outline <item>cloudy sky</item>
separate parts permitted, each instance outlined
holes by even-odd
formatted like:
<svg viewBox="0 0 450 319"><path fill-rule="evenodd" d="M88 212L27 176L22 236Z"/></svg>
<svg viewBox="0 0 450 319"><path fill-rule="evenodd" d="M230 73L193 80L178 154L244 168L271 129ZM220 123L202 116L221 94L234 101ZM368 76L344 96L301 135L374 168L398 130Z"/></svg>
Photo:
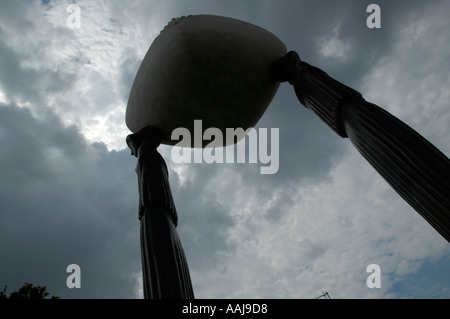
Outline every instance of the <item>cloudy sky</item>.
<svg viewBox="0 0 450 319"><path fill-rule="evenodd" d="M125 138L129 133L124 120L128 95L135 75L148 48L163 27L174 17L192 14L213 14L238 18L270 30L307 62L321 68L338 80L360 91L366 99L389 111L419 132L449 157L450 151L450 42L449 1L336 1L332 0L238 1L201 0L189 1L52 1L0 0L0 287L7 285L10 293L26 282L47 286L49 293L64 298L142 298L136 160L126 147ZM178 230L186 253L197 298L314 298L327 291L332 298L450 298L450 245L393 191L357 152L347 139L342 139L297 101L292 86L284 83L258 124L259 128L279 128L279 171L274 175L259 174L260 164L176 164L171 158L171 146L159 147L169 167L172 190L179 215ZM366 6L375 2L381 7L381 29L368 29ZM66 284L68 264L78 264L81 269L81 288L69 289ZM381 288L369 289L366 284L369 264L379 264L381 272ZM80 28L69 28L67 6L73 3L80 7Z"/></svg>

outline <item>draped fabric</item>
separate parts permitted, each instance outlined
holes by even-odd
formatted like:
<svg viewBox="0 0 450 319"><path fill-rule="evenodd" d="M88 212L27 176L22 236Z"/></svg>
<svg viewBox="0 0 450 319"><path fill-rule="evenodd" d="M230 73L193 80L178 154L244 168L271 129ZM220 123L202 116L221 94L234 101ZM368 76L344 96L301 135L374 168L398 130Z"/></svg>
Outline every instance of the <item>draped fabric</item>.
<svg viewBox="0 0 450 319"><path fill-rule="evenodd" d="M127 142L131 149L133 154L138 157L136 172L138 176L139 196L139 217L141 224L140 234L141 242L141 250L143 273L144 299L193 299L194 295L187 262L176 228L178 217L170 188L168 172L165 161L156 149L160 142L155 140L155 132L151 129L145 129L128 137Z"/></svg>
<svg viewBox="0 0 450 319"><path fill-rule="evenodd" d="M450 162L448 158L418 133L401 121L376 105L362 100L357 104L345 106L343 112L343 116L346 131L352 143L364 157L376 170L396 191L412 207L450 243Z"/></svg>
<svg viewBox="0 0 450 319"><path fill-rule="evenodd" d="M194 297L188 266L184 252L181 243L174 225L168 213L163 209L157 207L149 211L144 213L141 219L141 249L143 273L144 298L149 299L193 299Z"/></svg>
<svg viewBox="0 0 450 319"><path fill-rule="evenodd" d="M348 137L354 146L403 199L407 202L432 226L450 243L450 160L440 151L428 141L407 125L386 111L375 105L364 100L360 93L328 76L325 72L300 60L296 52L292 51L272 64L270 75L272 80L280 82L287 81L294 86L295 92L300 102L310 109L341 137Z"/></svg>

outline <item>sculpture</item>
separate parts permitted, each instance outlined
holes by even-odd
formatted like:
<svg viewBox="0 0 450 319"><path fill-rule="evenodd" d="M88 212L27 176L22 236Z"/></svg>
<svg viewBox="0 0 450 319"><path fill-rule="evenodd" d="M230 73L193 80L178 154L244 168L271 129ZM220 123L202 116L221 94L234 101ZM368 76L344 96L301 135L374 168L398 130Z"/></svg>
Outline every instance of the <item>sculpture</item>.
<svg viewBox="0 0 450 319"><path fill-rule="evenodd" d="M265 30L245 22L229 18L206 15L200 15L174 19L155 40L143 61L135 79L128 102L126 120L128 127L135 133L128 136L127 143L133 154L138 157L137 171L139 184L142 256L144 280L144 294L146 298L194 298L187 262L175 228L177 224L177 214L170 189L166 164L156 149L161 142L172 146L177 142L170 139L171 131L180 126L191 130L195 119L201 119L206 127L216 127L223 130L228 127L241 127L245 129L254 126L270 103L280 83L286 81L293 85L299 101L311 110L341 137L350 139L354 146L400 195L446 239L450 242L450 162L447 157L410 127L379 107L364 100L360 93L333 79L321 70L302 61L297 53L291 51L287 53L284 45L277 37ZM206 147L202 144L194 144L187 147Z"/></svg>

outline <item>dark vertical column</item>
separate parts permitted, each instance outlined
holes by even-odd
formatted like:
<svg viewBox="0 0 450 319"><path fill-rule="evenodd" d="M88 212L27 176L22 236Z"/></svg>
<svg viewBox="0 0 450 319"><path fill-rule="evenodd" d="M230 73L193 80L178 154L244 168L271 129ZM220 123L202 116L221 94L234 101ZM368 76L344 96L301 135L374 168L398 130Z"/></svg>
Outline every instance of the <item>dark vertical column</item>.
<svg viewBox="0 0 450 319"><path fill-rule="evenodd" d="M146 127L140 131L127 137L127 143L133 154L138 158L136 172L138 176L139 198L139 217L141 225L141 249L143 273L144 299L193 299L194 297L188 266L182 246L176 230L178 218L169 183L167 166L164 160L157 150L161 140L161 133L156 127Z"/></svg>
<svg viewBox="0 0 450 319"><path fill-rule="evenodd" d="M328 76L325 72L300 60L298 54L292 51L274 63L271 72L271 78L275 81L282 82L287 81L294 86L297 97L301 103L310 109L341 137L348 137L356 148L362 155L393 188L406 201L431 225L450 243L450 160L428 141L411 128L394 116L377 106L364 100L361 94Z"/></svg>

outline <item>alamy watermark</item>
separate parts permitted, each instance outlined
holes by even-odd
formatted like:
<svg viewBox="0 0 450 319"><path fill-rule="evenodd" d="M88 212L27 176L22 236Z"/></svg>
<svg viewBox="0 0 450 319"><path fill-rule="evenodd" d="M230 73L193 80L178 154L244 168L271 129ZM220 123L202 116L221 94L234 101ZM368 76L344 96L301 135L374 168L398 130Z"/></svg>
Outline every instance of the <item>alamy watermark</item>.
<svg viewBox="0 0 450 319"><path fill-rule="evenodd" d="M379 265L377 264L371 264L367 266L366 272L371 273L367 278L366 283L367 287L371 289L374 288L381 288L381 269Z"/></svg>
<svg viewBox="0 0 450 319"><path fill-rule="evenodd" d="M260 174L275 174L279 168L279 128L270 128L270 142L269 144L268 128L250 128L246 130L242 128L226 128L225 132L215 127L210 127L203 131L201 120L195 120L193 136L187 128L182 127L174 129L171 135L172 141L179 141L172 149L171 154L171 158L174 163L206 163L210 164L215 163L261 163ZM183 147L187 145L204 145L207 141L206 148L196 149L192 149ZM233 141L239 137L243 137L241 141L235 145ZM224 147L224 145L230 145L230 147ZM236 159L235 156L235 148L236 150Z"/></svg>
<svg viewBox="0 0 450 319"><path fill-rule="evenodd" d="M67 266L66 271L66 272L71 273L66 280L66 283L67 287L71 289L76 288L81 288L81 270L79 265L75 264L71 264Z"/></svg>
<svg viewBox="0 0 450 319"><path fill-rule="evenodd" d="M377 29L381 28L381 7L377 4L369 4L365 12L370 13L366 20L366 24L368 28L373 29ZM69 15L66 20L66 24L68 28L75 29L79 29L81 26L81 9L79 5L75 4L71 4L67 6L66 11Z"/></svg>
<svg viewBox="0 0 450 319"><path fill-rule="evenodd" d="M368 28L372 29L377 28L377 29L381 28L381 9L379 5L375 4L369 4L366 10L367 13L372 13L367 17L366 22L366 24Z"/></svg>
<svg viewBox="0 0 450 319"><path fill-rule="evenodd" d="M71 14L66 18L66 25L71 29L79 29L81 26L81 9L79 5L75 4L71 4L67 6L66 11L66 12Z"/></svg>

